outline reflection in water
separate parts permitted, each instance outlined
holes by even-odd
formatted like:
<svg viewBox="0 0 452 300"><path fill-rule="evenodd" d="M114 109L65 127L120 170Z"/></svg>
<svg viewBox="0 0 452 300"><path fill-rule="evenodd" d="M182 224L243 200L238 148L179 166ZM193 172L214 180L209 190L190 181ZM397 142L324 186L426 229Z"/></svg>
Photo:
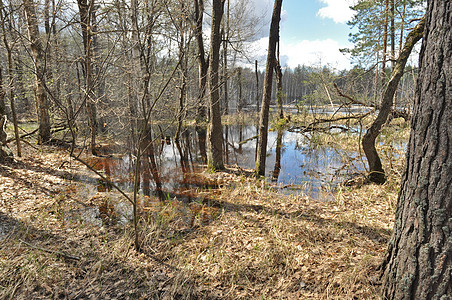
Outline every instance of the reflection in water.
<svg viewBox="0 0 452 300"><path fill-rule="evenodd" d="M274 169L272 175L272 181L277 182L280 173L281 167L281 159L282 141L283 131L280 129L278 129L278 133L277 137L276 148L275 160Z"/></svg>
<svg viewBox="0 0 452 300"><path fill-rule="evenodd" d="M155 182L155 188L154 190L158 197L163 201L164 197L162 186L162 182L156 161L155 157L154 144L152 137L152 131L150 126L146 131L145 138L141 141L140 145L142 154L141 161L141 167L138 176L142 176L142 179L137 181L142 183L142 192L147 196L151 195L151 174L154 184Z"/></svg>
<svg viewBox="0 0 452 300"><path fill-rule="evenodd" d="M294 189L301 190L313 197L319 197L319 192L323 189L329 190L349 175L350 172L364 170L361 161L360 163L358 153L348 153L342 150L332 148L328 146L319 145L313 141L311 133L304 135L280 130L280 131L270 131L268 135L268 143L266 167L266 176L280 187L284 187L286 191ZM229 164L236 164L243 168L254 169L255 163L255 152L257 141L253 138L256 134L256 128L253 126L245 126L241 128L238 126L230 126L229 129L230 144L238 145L237 141L242 134L242 140L248 142L242 144L240 155L236 150L232 160L229 160Z"/></svg>
<svg viewBox="0 0 452 300"><path fill-rule="evenodd" d="M314 197L319 197L318 192L325 187L332 186L343 179L351 171L363 170L357 153L349 153L313 142L312 136L278 130L277 132L271 131L268 136L267 166L266 173L270 180L280 187L287 189L302 189L306 193ZM189 127L183 133L178 142L173 141L169 138L172 132L160 133L160 138L153 141L152 130L147 131L146 140L141 143L142 158L138 181L140 191L147 196L154 196L160 199L172 199L177 196L190 201L197 198L197 193L201 189L216 186L201 180L196 174L205 169L203 151L199 144L197 129ZM224 126L224 152L226 164L237 165L246 169L254 169L255 164L256 140L256 127L239 125L235 126ZM110 178L124 189L130 191L132 187L132 180L135 161L129 153L119 158L95 158L92 162L96 169L104 171L106 176ZM101 188L107 191L111 188L105 185Z"/></svg>

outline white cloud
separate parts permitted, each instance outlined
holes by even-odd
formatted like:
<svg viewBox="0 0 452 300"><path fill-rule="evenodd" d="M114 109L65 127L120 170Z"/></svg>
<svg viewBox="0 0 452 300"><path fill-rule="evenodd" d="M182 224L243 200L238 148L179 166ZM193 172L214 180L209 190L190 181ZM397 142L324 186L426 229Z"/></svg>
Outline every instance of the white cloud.
<svg viewBox="0 0 452 300"><path fill-rule="evenodd" d="M313 40L315 41L303 40L298 42L288 43L281 41L280 51L281 63L284 67L286 65L292 68L294 68L299 65L316 66L323 66L327 65L338 70L346 69L350 69L350 59L340 52L339 49L347 46L345 45L339 45L338 42L331 39L324 40ZM256 56L265 59L267 53L268 43L268 38L262 38L254 43L254 52ZM261 60L260 65L264 66L265 62Z"/></svg>
<svg viewBox="0 0 452 300"><path fill-rule="evenodd" d="M317 0L320 2L326 4L326 6L319 9L317 16L324 18L329 18L333 19L337 23L344 23L351 19L354 13L348 6L352 5L352 0Z"/></svg>

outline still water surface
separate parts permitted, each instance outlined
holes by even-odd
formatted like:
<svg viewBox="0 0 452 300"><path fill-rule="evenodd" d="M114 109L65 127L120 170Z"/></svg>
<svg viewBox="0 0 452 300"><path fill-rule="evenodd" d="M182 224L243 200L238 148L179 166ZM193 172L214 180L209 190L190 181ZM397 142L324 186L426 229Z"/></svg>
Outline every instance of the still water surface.
<svg viewBox="0 0 452 300"><path fill-rule="evenodd" d="M352 174L363 170L363 165L358 153L345 151L313 143L311 134L303 134L286 131L270 131L268 137L268 144L266 166L266 176L269 182L272 182L274 187L285 193L303 193L315 198L319 198L333 191L337 184ZM195 131L189 127L178 144L168 138L153 144L150 150L145 153L141 161L140 184L140 191L146 195L153 195L163 198L170 198L176 195L187 197L191 197L187 190L207 188L212 188L216 186L197 181L195 174L206 169L199 154L198 140ZM244 169L254 169L255 163L256 139L256 126L235 125L233 126L224 126L224 160L227 165L236 165ZM90 162L96 169L101 171L124 189L131 190L135 159L131 154L106 158L93 158ZM98 190L111 189L103 184L98 186Z"/></svg>

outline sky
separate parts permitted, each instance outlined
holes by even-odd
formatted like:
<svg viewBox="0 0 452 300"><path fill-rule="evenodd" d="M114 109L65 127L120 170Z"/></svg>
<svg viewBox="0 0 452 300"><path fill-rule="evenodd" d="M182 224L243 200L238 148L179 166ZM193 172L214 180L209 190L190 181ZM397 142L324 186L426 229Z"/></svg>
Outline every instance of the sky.
<svg viewBox="0 0 452 300"><path fill-rule="evenodd" d="M340 48L352 47L352 45L348 40L348 36L351 30L346 23L353 17L353 12L349 7L352 0L283 0L283 9L281 14L280 31L280 58L282 67L287 66L294 68L298 65L322 66L327 65L338 70L346 69L350 69L350 60L339 51ZM260 64L266 65L264 60L268 46L268 34L274 0L252 0L256 13L260 12L265 15L267 26L261 29L262 35L253 45L256 60L260 58Z"/></svg>

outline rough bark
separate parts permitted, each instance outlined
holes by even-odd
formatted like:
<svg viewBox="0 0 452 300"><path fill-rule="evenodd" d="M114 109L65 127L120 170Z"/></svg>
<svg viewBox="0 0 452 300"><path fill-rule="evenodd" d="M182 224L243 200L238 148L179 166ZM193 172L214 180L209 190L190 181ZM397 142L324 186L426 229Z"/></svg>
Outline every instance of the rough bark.
<svg viewBox="0 0 452 300"><path fill-rule="evenodd" d="M228 46L227 38L228 40L227 34L225 29L223 27L222 31L223 47L223 76L222 81L223 79L223 86L222 84L223 90L224 98L222 107L223 115L228 115L229 113L229 100L228 79L228 49L227 44Z"/></svg>
<svg viewBox="0 0 452 300"><path fill-rule="evenodd" d="M212 0L212 15L211 36L210 59L209 77L210 93L210 99L209 103L210 107L210 117L207 135L207 143L208 151L207 155L209 168L216 170L224 169L223 158L223 137L221 119L221 111L220 104L218 72L219 68L219 52L221 44L221 40L220 29L222 16L223 16L225 0Z"/></svg>
<svg viewBox="0 0 452 300"><path fill-rule="evenodd" d="M279 41L279 37L278 36L277 51L275 67L276 80L277 92L276 97L277 97L276 101L278 106L280 120L284 118L283 107L283 95L284 97L282 90L282 69L280 64L279 53L279 45L280 45Z"/></svg>
<svg viewBox="0 0 452 300"><path fill-rule="evenodd" d="M202 33L203 18L204 8L204 4L203 0L194 0L195 15L196 25L195 23L194 33L196 40L198 55L197 54L199 70L199 80L198 109L196 119L196 124L195 128L197 133L199 147L201 158L203 162L207 162L206 139L207 134L205 126L206 116L206 108L204 98L206 92L207 86L207 82L208 62L206 59L205 54L204 43Z"/></svg>
<svg viewBox="0 0 452 300"><path fill-rule="evenodd" d="M402 180L401 189L398 200L394 233L389 244L388 253L383 265L383 293L385 299L450 299L452 292L452 221L451 217L452 207L452 157L451 153L452 119L452 36L451 20L452 0L429 1L427 9L426 22L419 62L420 71L417 83L411 132L408 146L406 167Z"/></svg>
<svg viewBox="0 0 452 300"><path fill-rule="evenodd" d="M382 89L384 88L386 81L386 71L387 51L388 30L389 10L389 0L385 0L385 10L384 14L385 18L384 17L383 34L383 47L382 62L381 77L381 81Z"/></svg>
<svg viewBox="0 0 452 300"><path fill-rule="evenodd" d="M258 62L259 61L255 60L255 68L256 86L256 112L259 113L259 79L258 66Z"/></svg>
<svg viewBox="0 0 452 300"><path fill-rule="evenodd" d="M6 115L2 115L1 117L0 115L0 147L6 145L7 143L6 123L7 119L6 120Z"/></svg>
<svg viewBox="0 0 452 300"><path fill-rule="evenodd" d="M390 0L390 39L391 43L390 47L391 51L391 71L393 71L395 66L395 58L396 60L395 53L395 2L394 0Z"/></svg>
<svg viewBox="0 0 452 300"><path fill-rule="evenodd" d="M140 58L141 54L141 48L142 46L140 40L140 28L138 22L138 18L139 6L137 0L131 0L131 7L130 9L131 13L130 17L132 30L131 34L132 44L131 50L132 58L132 69L131 71L133 80L132 93L133 99L132 97L129 109L135 113L132 117L136 117L141 96L140 93L143 89L142 83L143 81L144 67ZM137 122L133 122L133 126L137 127ZM146 108L142 108L144 112Z"/></svg>
<svg viewBox="0 0 452 300"><path fill-rule="evenodd" d="M39 35L39 31L35 8L34 0L23 0L24 7L27 24L29 40L30 40L30 46L34 63L35 81L34 88L39 127L39 143L44 143L49 141L51 137L50 126L50 119L48 109L48 101L43 82L45 82L45 59Z"/></svg>
<svg viewBox="0 0 452 300"><path fill-rule="evenodd" d="M2 146L6 146L7 142L6 124L7 120L6 115L2 115L4 116L0 116L0 163L1 163L8 159L11 155L11 153L8 148Z"/></svg>
<svg viewBox="0 0 452 300"><path fill-rule="evenodd" d="M3 83L3 75L2 68L0 65L0 117L4 115L6 115L6 109L5 96L6 94Z"/></svg>
<svg viewBox="0 0 452 300"><path fill-rule="evenodd" d="M369 178L372 182L379 183L384 183L386 179L384 170L381 163L378 153L375 147L375 141L380 132L381 128L386 121L392 109L394 95L397 89L399 81L403 74L405 66L413 47L422 37L424 25L424 19L422 19L420 23L412 30L408 36L404 46L397 60L390 80L383 93L378 115L376 119L363 137L362 143L364 151L368 161L369 167Z"/></svg>
<svg viewBox="0 0 452 300"><path fill-rule="evenodd" d="M16 146L17 156L21 158L21 147L19 133L15 101L16 101L15 88L17 86L15 81L13 67L12 48L7 38L6 34L7 30L5 25L6 21L5 15L3 13L4 6L2 0L0 0L0 17L2 23L3 39L4 46L7 52L9 91L10 105L14 128ZM0 107L0 117L6 113L6 104L4 100L6 93L3 87L3 81L1 75L2 71L0 67L0 75L1 97L0 106L4 107L3 111Z"/></svg>
<svg viewBox="0 0 452 300"><path fill-rule="evenodd" d="M82 34L84 49L85 87L85 93L86 107L88 115L88 119L90 130L90 135L91 139L90 143L90 147L92 154L96 155L96 146L97 124L97 116L95 99L93 73L93 65L92 61L93 57L93 23L92 19L94 12L94 0L78 0L78 4L80 16L80 22Z"/></svg>
<svg viewBox="0 0 452 300"><path fill-rule="evenodd" d="M138 0L131 0L130 5L131 34L132 47L131 48L131 68L129 72L129 77L130 85L129 83L128 105L130 128L130 133L131 149L136 150L137 140L136 132L138 131L138 119L137 119L139 108L140 97L139 93L143 90L142 85L142 71L143 67L140 58L140 35L139 37L140 29L138 23ZM127 24L125 20L123 24Z"/></svg>
<svg viewBox="0 0 452 300"><path fill-rule="evenodd" d="M16 146L17 156L21 158L21 147L19 133L18 123L16 109L16 97L14 89L15 84L13 70L12 52L10 47L6 40L6 38L4 38L5 48L7 49L8 71L10 86L9 95L10 93L10 104L11 112L13 119L14 130Z"/></svg>
<svg viewBox="0 0 452 300"><path fill-rule="evenodd" d="M18 102L22 104L20 108L22 113L23 112L29 111L33 108L31 108L31 104L26 93L25 87L26 85L23 76L24 76L24 72L22 64L16 61L15 61L14 65L15 75L15 87L14 85L15 90L14 94L17 96Z"/></svg>
<svg viewBox="0 0 452 300"><path fill-rule="evenodd" d="M222 86L223 90L224 98L222 109L223 115L229 115L229 98L228 79L229 75L228 72L228 48L230 28L229 24L230 18L230 5L229 0L226 0L226 17L221 30L223 50L223 81Z"/></svg>
<svg viewBox="0 0 452 300"><path fill-rule="evenodd" d="M259 129L258 152L257 150L255 171L257 176L265 176L265 165L266 161L268 125L270 99L271 101L273 69L275 64L276 46L279 35L279 26L282 4L282 0L275 0L270 28L269 42L267 58L267 62L264 81L264 89L260 114Z"/></svg>
<svg viewBox="0 0 452 300"><path fill-rule="evenodd" d="M237 112L241 112L243 108L243 100L242 95L243 97L242 85L243 79L242 75L242 71L241 67L238 67L237 70L237 77L238 91L237 108Z"/></svg>
<svg viewBox="0 0 452 300"><path fill-rule="evenodd" d="M178 121L177 126L175 137L175 141L179 142L180 135L182 130L183 120L185 117L185 102L187 90L188 64L188 50L186 38L187 30L187 25L185 21L182 17L177 25L180 37L179 42L179 63L180 71L179 104L179 109L177 117ZM184 2L180 2L181 6L180 8L183 15L186 13L184 5Z"/></svg>

